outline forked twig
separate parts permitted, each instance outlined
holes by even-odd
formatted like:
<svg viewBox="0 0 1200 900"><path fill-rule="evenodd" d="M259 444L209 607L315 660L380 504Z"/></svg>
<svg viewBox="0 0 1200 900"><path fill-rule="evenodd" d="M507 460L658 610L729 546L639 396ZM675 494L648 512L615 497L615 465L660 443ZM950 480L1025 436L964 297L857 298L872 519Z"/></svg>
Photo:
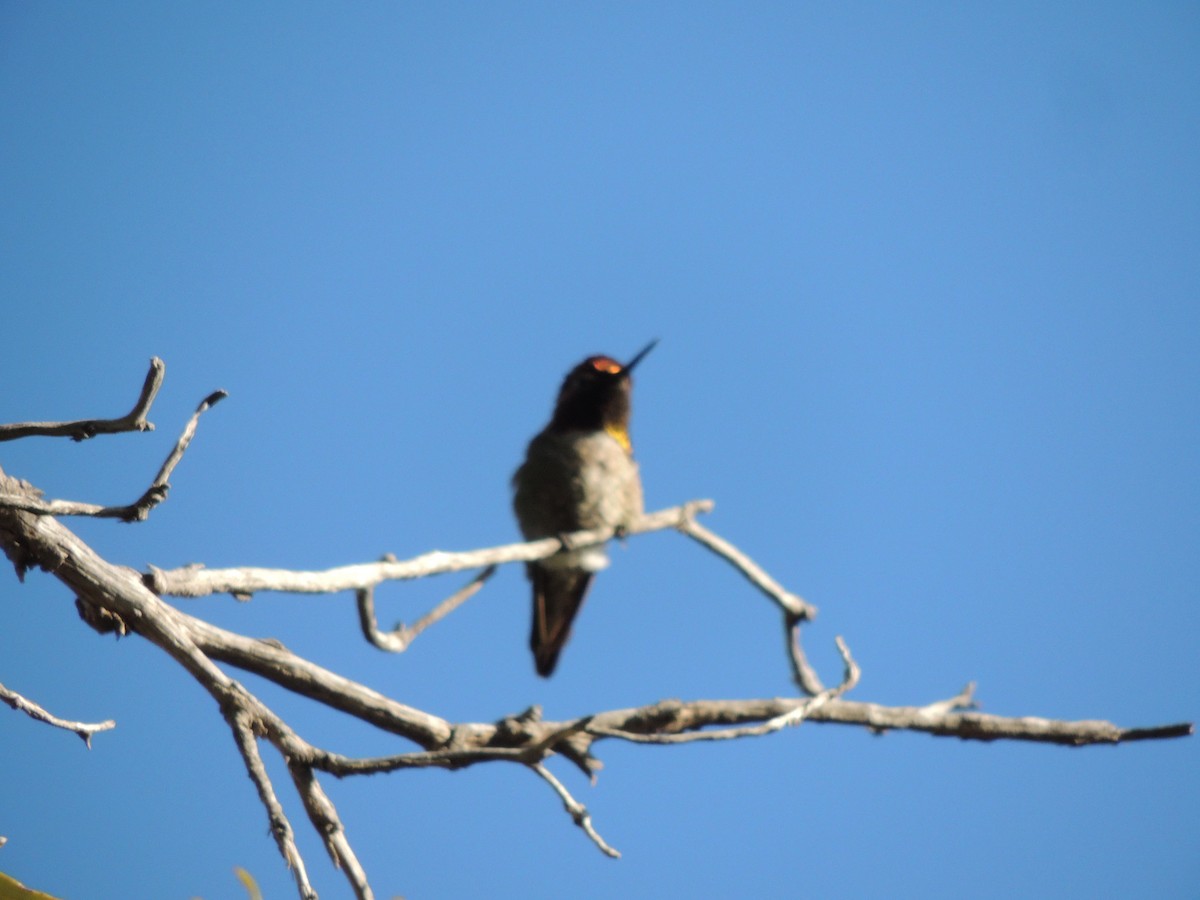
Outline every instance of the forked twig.
<svg viewBox="0 0 1200 900"><path fill-rule="evenodd" d="M292 873L302 900L317 900L317 893L310 883L303 858L295 842L294 832L283 808L276 795L257 746L257 739L249 723L249 714L243 707L226 712L226 717L246 766L248 774L255 785L261 802L267 810L271 831L280 852Z"/></svg>
<svg viewBox="0 0 1200 900"><path fill-rule="evenodd" d="M824 690L799 702L792 707L758 724L730 728L676 732L643 733L591 725L586 729L589 734L619 739L641 744L676 744L709 741L720 741L767 735L799 724L830 702L837 699L857 685L861 672L843 639L839 636L836 641L844 666L843 680L837 687Z"/></svg>
<svg viewBox="0 0 1200 900"><path fill-rule="evenodd" d="M374 588L370 586L359 589L356 593L360 624L364 635L370 643L378 648L389 652L402 653L421 632L453 611L480 590L497 569L496 565L490 565L473 578L468 584L444 600L410 627L400 623L391 632L384 632L378 629L374 608Z"/></svg>
<svg viewBox="0 0 1200 900"><path fill-rule="evenodd" d="M38 515L61 516L89 516L99 518L115 518L125 522L144 521L151 510L165 499L170 487L168 480L194 436L200 415L228 395L224 390L218 390L204 399L189 420L172 450L168 455L151 485L137 501L125 506L102 506L74 501L54 500L47 501L40 499L39 492L30 491L22 494L0 493L0 505Z"/></svg>

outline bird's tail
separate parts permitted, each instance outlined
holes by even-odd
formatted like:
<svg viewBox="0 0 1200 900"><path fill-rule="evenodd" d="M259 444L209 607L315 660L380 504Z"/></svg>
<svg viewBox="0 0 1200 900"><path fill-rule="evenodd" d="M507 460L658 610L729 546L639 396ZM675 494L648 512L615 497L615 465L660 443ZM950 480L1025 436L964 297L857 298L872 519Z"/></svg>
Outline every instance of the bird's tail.
<svg viewBox="0 0 1200 900"><path fill-rule="evenodd" d="M551 568L531 563L526 569L533 588L533 618L530 645L534 655L537 672L543 677L549 677L554 670L559 656L570 635L571 625L581 606L594 574L583 569L567 568Z"/></svg>

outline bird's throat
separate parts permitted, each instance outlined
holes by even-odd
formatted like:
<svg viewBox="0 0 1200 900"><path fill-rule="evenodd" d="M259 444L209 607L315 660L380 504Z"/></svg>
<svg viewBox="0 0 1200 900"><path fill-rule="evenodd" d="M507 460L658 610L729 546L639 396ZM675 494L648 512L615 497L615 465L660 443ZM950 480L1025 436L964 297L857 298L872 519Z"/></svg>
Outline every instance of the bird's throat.
<svg viewBox="0 0 1200 900"><path fill-rule="evenodd" d="M632 454L632 446L630 437L626 428L620 424L612 423L606 423L604 427L605 432L620 444L628 454Z"/></svg>

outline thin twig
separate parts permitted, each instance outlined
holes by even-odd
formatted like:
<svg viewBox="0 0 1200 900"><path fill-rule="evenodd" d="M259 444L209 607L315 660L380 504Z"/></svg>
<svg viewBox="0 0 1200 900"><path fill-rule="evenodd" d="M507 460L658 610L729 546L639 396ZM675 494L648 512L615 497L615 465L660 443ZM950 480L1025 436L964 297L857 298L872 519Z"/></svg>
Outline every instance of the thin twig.
<svg viewBox="0 0 1200 900"><path fill-rule="evenodd" d="M370 586L359 589L356 593L361 628L368 641L378 648L389 652L402 653L421 632L455 610L481 589L486 581L493 575L497 567L491 564L478 574L465 586L444 600L410 627L400 623L391 632L383 632L378 629L374 608L374 588Z"/></svg>
<svg viewBox="0 0 1200 900"><path fill-rule="evenodd" d="M571 816L575 824L582 829L585 833L605 855L615 859L620 858L620 852L606 843L593 827L589 811L574 798L562 783L541 763L528 766L552 787L560 798L566 810Z"/></svg>
<svg viewBox="0 0 1200 900"><path fill-rule="evenodd" d="M835 642L844 665L844 672L842 681L833 693L833 698L839 698L846 693L856 687L861 677L861 669L853 657L843 637L835 636Z"/></svg>
<svg viewBox="0 0 1200 900"><path fill-rule="evenodd" d="M44 422L0 424L0 441L4 441L33 436L69 437L78 442L100 434L111 434L135 431L153 431L154 426L146 417L158 391L162 384L165 373L165 364L158 356L150 360L150 367L137 402L129 413L117 419L94 419L63 422Z"/></svg>
<svg viewBox="0 0 1200 900"><path fill-rule="evenodd" d="M0 684L0 701L5 703L15 710L26 713L32 718L77 734L85 743L91 749L91 736L97 732L109 730L116 726L114 719L98 723L88 723L66 720L53 715L38 704L11 690Z"/></svg>
<svg viewBox="0 0 1200 900"><path fill-rule="evenodd" d="M193 438L201 415L229 395L226 391L219 389L206 397L199 405L187 423L183 432L161 467L159 472L147 493L147 497L159 491L165 496L169 488L168 480ZM145 497L134 506L144 505L148 502ZM150 508L162 499L161 497L148 504Z"/></svg>
<svg viewBox="0 0 1200 900"><path fill-rule="evenodd" d="M180 436L151 485L137 501L130 505L108 507L73 501L56 500L44 501L30 492L22 494L0 493L0 506L16 509L38 515L61 516L89 516L99 518L115 518L126 522L144 521L151 510L165 499L170 487L168 480L194 436L199 416L228 395L224 390L218 390L204 399L189 420Z"/></svg>
<svg viewBox="0 0 1200 900"><path fill-rule="evenodd" d="M304 861L296 844L293 829L275 793L257 746L257 740L249 723L249 716L245 709L240 707L234 711L227 712L226 716L251 779L255 783L260 799L267 811L271 832L288 867L293 873L302 900L316 900L318 895L310 883Z"/></svg>
<svg viewBox="0 0 1200 900"><path fill-rule="evenodd" d="M364 871L347 839L344 827L334 806L319 783L312 768L289 759L289 771L314 828L322 840L335 866L342 869L355 895L358 900L373 900L373 893Z"/></svg>
<svg viewBox="0 0 1200 900"><path fill-rule="evenodd" d="M932 703L922 708L925 713L932 717L939 717L955 711L977 709L978 705L973 698L976 687L975 682L969 682L960 692L953 697Z"/></svg>
<svg viewBox="0 0 1200 900"><path fill-rule="evenodd" d="M726 560L739 571L766 596L778 605L785 614L797 620L811 620L816 617L817 609L798 595L786 590L761 567L735 546L698 523L691 517L685 517L679 522L678 529Z"/></svg>
<svg viewBox="0 0 1200 900"><path fill-rule="evenodd" d="M260 700L235 681L222 682L206 669L197 676L220 702L260 793L260 797L267 808L280 851L290 867L294 861L303 867L303 861L293 837L291 828L274 794L257 750L255 731L261 731L283 757L312 825L324 842L336 868L341 868L359 900L370 900L373 896L366 875L350 845L335 807L316 779L311 761L328 754L308 743ZM317 897L306 876L297 875L297 885L303 900Z"/></svg>
<svg viewBox="0 0 1200 900"><path fill-rule="evenodd" d="M793 678L799 689L808 696L816 696L825 691L824 684L808 661L801 644L801 619L784 613L784 634L787 642L788 656L793 674Z"/></svg>

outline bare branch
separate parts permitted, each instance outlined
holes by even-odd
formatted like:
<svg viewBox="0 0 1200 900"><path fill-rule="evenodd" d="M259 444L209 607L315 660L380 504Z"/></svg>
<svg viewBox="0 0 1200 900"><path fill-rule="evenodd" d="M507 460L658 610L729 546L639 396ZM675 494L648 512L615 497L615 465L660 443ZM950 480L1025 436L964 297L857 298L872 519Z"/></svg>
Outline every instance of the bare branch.
<svg viewBox="0 0 1200 900"><path fill-rule="evenodd" d="M116 726L116 722L112 720L96 723L88 723L66 720L53 715L38 704L7 688L0 682L0 701L5 703L15 710L26 713L32 718L77 734L85 743L91 749L91 736L97 732L109 730Z"/></svg>
<svg viewBox="0 0 1200 900"><path fill-rule="evenodd" d="M843 680L832 696L837 698L857 686L861 676L861 669L853 657L843 637L837 635L835 642L844 665Z"/></svg>
<svg viewBox="0 0 1200 900"><path fill-rule="evenodd" d="M800 701L790 709L777 714L758 725L729 728L705 731L699 730L640 733L591 725L586 730L595 736L616 738L636 743L661 744L673 744L703 741L717 741L767 735L781 730L786 727L798 725L818 710L853 688L858 682L861 672L842 638L838 637L836 641L845 666L843 681L835 688L824 690Z"/></svg>
<svg viewBox="0 0 1200 900"><path fill-rule="evenodd" d="M32 436L70 437L73 441L81 441L99 434L111 434L135 431L153 431L154 425L145 419L165 376L165 363L158 356L150 360L150 367L137 402L129 413L117 419L96 419L65 422L45 422L0 424L0 442Z"/></svg>
<svg viewBox="0 0 1200 900"><path fill-rule="evenodd" d="M696 522L693 517L685 515L677 526L678 530L692 538L726 560L737 569L758 589L781 608L784 613L795 620L812 620L818 611L801 597L786 590L755 562L733 545Z"/></svg>
<svg viewBox="0 0 1200 900"><path fill-rule="evenodd" d="M427 749L445 746L454 735L454 727L446 720L391 699L368 687L337 674L295 654L273 641L253 639L225 630L176 610L155 598L157 605L149 614L168 615L186 630L188 637L202 653L212 659L261 676L289 690L369 723L384 731L402 736ZM147 590L146 597L155 596Z"/></svg>
<svg viewBox="0 0 1200 900"><path fill-rule="evenodd" d="M833 698L819 707L806 710L805 719L810 722L861 726L880 734L892 730L915 731L937 736L986 741L1003 739L1074 746L1121 743L1138 740L1183 737L1193 734L1192 723L1180 723L1144 728L1123 728L1109 722L1094 720L1068 721L1029 717L1014 718L979 713L931 712L930 707L890 706ZM686 702L672 700L634 709L595 713L587 730L591 734L627 738L625 731L637 734L672 734L716 725L725 726L764 722L792 713L813 698L778 698L753 700L702 700Z"/></svg>
<svg viewBox="0 0 1200 900"><path fill-rule="evenodd" d="M228 396L225 390L217 390L206 397L199 405L187 423L183 432L161 467L159 472L145 496L133 506L139 507L148 503L147 510L158 503L165 497L169 487L168 479L181 459L194 436L200 416L209 409ZM162 497L149 503L147 497L161 490ZM144 513L137 518L145 518Z"/></svg>
<svg viewBox="0 0 1200 900"><path fill-rule="evenodd" d="M357 603L362 631L367 640L379 649L391 652L402 653L423 630L452 612L481 589L486 581L493 575L497 567L491 564L472 579L469 583L446 599L410 627L400 623L391 632L383 632L378 629L374 609L374 588L370 586L357 590Z"/></svg>
<svg viewBox="0 0 1200 900"><path fill-rule="evenodd" d="M581 828L603 853L611 858L620 858L621 854L614 848L607 844L594 828L588 810L574 798L562 783L543 765L543 764L539 763L529 767L551 786L559 796L566 810L571 816L576 825Z"/></svg>
<svg viewBox="0 0 1200 900"><path fill-rule="evenodd" d="M261 801L267 810L271 832L288 867L293 873L300 896L304 900L316 900L318 895L311 885L303 859L295 842L293 829L275 793L257 746L257 741L249 722L249 716L243 708L226 711L226 718L229 723L251 779L255 784Z"/></svg>
<svg viewBox="0 0 1200 900"><path fill-rule="evenodd" d="M432 551L404 561L388 560L343 566L321 571L302 571L247 567L209 570L197 564L169 571L152 567L145 577L147 585L158 595L194 598L225 592L244 599L259 591L311 594L361 590L391 580L408 580L514 562L525 562L544 559L560 551L564 542L557 537L463 552ZM711 510L712 501L698 500L645 515L625 531L626 535L639 534L679 527L686 517ZM613 528L603 528L567 534L563 539L571 544L601 543L613 537Z"/></svg>
<svg viewBox="0 0 1200 900"><path fill-rule="evenodd" d="M373 894L363 870L346 837L345 830L334 806L319 784L311 767L297 764L289 759L289 771L314 828L321 837L335 866L342 869L358 900L373 900Z"/></svg>
<svg viewBox="0 0 1200 900"><path fill-rule="evenodd" d="M414 752L383 757L350 757L318 750L313 762L313 767L339 778L358 774L379 774L409 769L433 768L455 770L474 764L489 761L502 761L527 763L531 755L530 750L520 747L485 747L474 749L451 749Z"/></svg>
<svg viewBox="0 0 1200 900"><path fill-rule="evenodd" d="M600 764L590 755L593 743L607 738L646 743L722 740L768 734L803 721L856 725L877 732L898 729L972 740L1012 739L1072 745L1178 737L1193 733L1190 722L1129 730L1103 721L1064 722L1031 717L1009 718L968 711L973 701L971 687L952 698L923 706L891 707L845 700L842 696L857 684L860 670L842 639L837 639L845 670L840 685L826 690L803 656L797 628L813 609L784 590L736 548L691 521L692 515L712 505L704 501L653 513L634 524L631 534L676 526L727 559L782 608L793 672L806 697L734 700L663 701L646 706L612 710L560 722L543 721L538 707L493 723L453 723L401 703L306 660L273 641L256 640L221 629L165 604L153 591L179 573L154 572L144 578L129 569L106 562L56 519L0 505L0 544L21 574L36 565L52 573L75 593L88 622L139 634L165 651L205 687L233 728L235 739L269 817L280 852L294 870L302 898L313 896L291 829L262 765L256 738L265 737L281 752L310 820L358 898L373 896L335 808L317 779L317 771L340 776L413 768L458 768L484 762L504 761L524 764L553 788L576 823L606 855L618 855L595 831L588 813L545 765L548 756L560 753L592 777ZM549 556L562 547L557 539L458 554L433 553L402 563L391 561L318 573L229 570L202 584L199 593L292 589L278 586L288 579L310 584L306 592L350 588L367 591L385 578L405 578ZM350 758L312 746L216 664L221 663L254 672L298 694L413 741L421 751L376 758ZM487 576L481 573L467 588L442 603L417 624L423 628L463 602L465 593ZM35 489L0 472L0 494L28 495ZM194 430L196 416L159 475L163 484ZM609 539L611 532L600 530L567 537L570 541L593 542ZM372 605L365 608L360 594L360 616L378 633ZM183 570L182 584L213 572Z"/></svg>
<svg viewBox="0 0 1200 900"><path fill-rule="evenodd" d="M788 656L791 666L794 680L800 690L808 696L815 696L824 692L825 688L821 680L808 661L802 648L800 631L802 620L785 612L784 617L784 635L787 642Z"/></svg>
<svg viewBox="0 0 1200 900"><path fill-rule="evenodd" d="M291 690L412 740L427 750L455 749L466 750L488 747L498 734L497 725L475 723L455 726L441 718L400 703L304 659L274 643L240 636L189 616L161 602L130 570L104 562L85 544L54 519L32 518L14 524L23 514L0 510L0 542L20 566L44 564L74 590L110 607L113 613L157 644L164 640L153 625L166 623L205 656L262 675ZM810 721L857 725L879 731L895 729L914 730L936 735L983 740L1004 738L1076 745L1189 735L1189 723L1128 730L1104 721L1061 722L1037 718L1008 718L977 713L945 712L928 707L892 707L835 699L807 715ZM587 731L677 732L705 727L756 724L793 711L804 700L778 698L770 700L667 702L641 708L595 714ZM575 727L576 721L527 723L527 745L556 730ZM20 540L5 539L5 533L15 525L21 530Z"/></svg>
<svg viewBox="0 0 1200 900"><path fill-rule="evenodd" d="M518 717L511 717L493 725L466 723L455 726L455 736L445 749L399 754L383 757L353 758L313 748L311 755L313 767L340 778L351 775L383 773L405 769L426 768L459 769L477 763L492 761L505 761L532 765L557 752L562 752L574 762L578 763L568 743L586 730L590 716L555 725L549 729L540 726L540 719L530 719L523 714ZM584 774L594 780L594 772L586 766L579 766ZM525 727L512 727L517 719L524 719Z"/></svg>
<svg viewBox="0 0 1200 900"><path fill-rule="evenodd" d="M200 415L228 395L220 389L204 399L187 423L183 432L152 483L140 498L132 504L124 506L105 507L81 502L57 500L45 501L41 500L41 492L31 488L20 493L7 491L0 493L0 506L12 508L39 515L62 516L88 516L100 518L116 518L126 522L144 521L151 510L165 499L170 487L168 480L194 435Z"/></svg>

